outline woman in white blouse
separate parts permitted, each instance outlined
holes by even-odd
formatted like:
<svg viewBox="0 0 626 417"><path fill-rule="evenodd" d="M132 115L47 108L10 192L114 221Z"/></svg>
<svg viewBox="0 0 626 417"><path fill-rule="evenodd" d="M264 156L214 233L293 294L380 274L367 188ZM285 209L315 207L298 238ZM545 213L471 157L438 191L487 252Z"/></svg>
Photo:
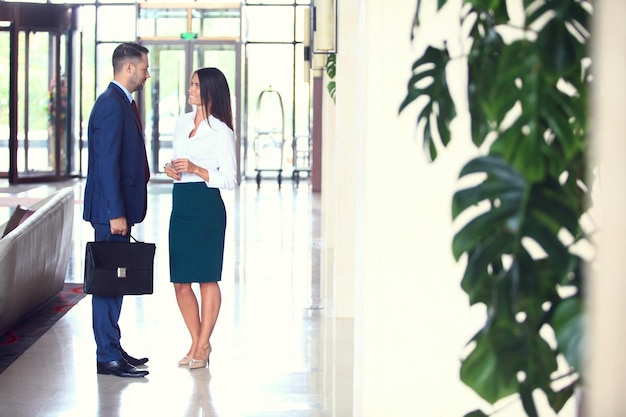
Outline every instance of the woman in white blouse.
<svg viewBox="0 0 626 417"><path fill-rule="evenodd" d="M196 110L178 117L173 136L173 155L171 163L165 165L165 174L174 180L169 232L170 280L174 286L177 301L185 323L191 335L191 347L178 364L193 369L206 367L211 349L210 338L217 320L221 304L221 292L218 284L221 279L226 221L226 213L219 189L233 189L237 184L236 150L229 87L223 73L216 68L202 68L192 73L188 101ZM191 283L200 283L200 303L192 289Z"/></svg>

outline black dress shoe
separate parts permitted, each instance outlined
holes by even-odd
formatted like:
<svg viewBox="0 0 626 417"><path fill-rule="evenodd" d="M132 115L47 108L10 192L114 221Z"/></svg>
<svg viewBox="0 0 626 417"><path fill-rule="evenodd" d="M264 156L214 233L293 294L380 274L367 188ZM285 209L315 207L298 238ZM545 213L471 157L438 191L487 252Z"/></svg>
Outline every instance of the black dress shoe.
<svg viewBox="0 0 626 417"><path fill-rule="evenodd" d="M140 366L145 364L150 359L146 358L135 358L126 353L124 350L121 350L122 357L131 365L136 366Z"/></svg>
<svg viewBox="0 0 626 417"><path fill-rule="evenodd" d="M125 359L121 359L117 361L105 362L97 362L97 373L104 375L114 375L120 377L144 377L150 373L145 370L141 370L128 363Z"/></svg>

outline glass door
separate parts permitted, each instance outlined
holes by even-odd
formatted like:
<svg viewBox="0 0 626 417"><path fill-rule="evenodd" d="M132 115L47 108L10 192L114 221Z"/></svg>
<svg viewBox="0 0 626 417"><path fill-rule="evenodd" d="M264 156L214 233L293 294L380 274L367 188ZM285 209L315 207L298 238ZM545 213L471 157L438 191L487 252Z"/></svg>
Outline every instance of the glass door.
<svg viewBox="0 0 626 417"><path fill-rule="evenodd" d="M10 101L9 97L11 81L10 78L10 71L0 71L0 177L8 178L9 164L9 148L10 126ZM5 69L10 67L10 35L11 25L7 23L6 25L0 27L0 66Z"/></svg>
<svg viewBox="0 0 626 417"><path fill-rule="evenodd" d="M239 78L239 49L236 43L217 43L213 42L181 40L166 42L146 42L142 43L150 50L149 56L151 77L147 80L140 103L144 107L146 126L146 135L151 170L155 173L163 173L163 165L171 159L172 149L172 136L175 123L179 115L192 110L188 102L187 92L191 74L194 70L204 67L217 67L225 74L231 90L235 122L235 127L240 119L238 110L240 97Z"/></svg>
<svg viewBox="0 0 626 417"><path fill-rule="evenodd" d="M75 151L80 128L76 109L81 105L79 90L75 87L80 84L80 72L72 53L80 53L80 43L74 42L78 37L72 8L61 5L16 3L12 8L0 2L0 62L5 70L0 79L0 176L8 177L10 183L36 182L67 178L78 175L78 166ZM37 17L46 15L44 20Z"/></svg>
<svg viewBox="0 0 626 417"><path fill-rule="evenodd" d="M143 43L150 50L149 57L150 65L149 69L151 77L147 81L143 91L143 97L139 100L145 109L145 134L149 163L152 173L163 172L163 165L170 159L172 149L171 140L176 118L186 111L186 85L187 73L186 44L177 43L152 45Z"/></svg>

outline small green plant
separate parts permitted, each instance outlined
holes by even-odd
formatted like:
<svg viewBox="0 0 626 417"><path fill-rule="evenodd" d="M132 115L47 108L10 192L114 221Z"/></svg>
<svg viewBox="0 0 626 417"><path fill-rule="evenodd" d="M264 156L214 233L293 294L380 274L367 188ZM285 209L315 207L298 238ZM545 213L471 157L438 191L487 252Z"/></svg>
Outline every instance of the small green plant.
<svg viewBox="0 0 626 417"><path fill-rule="evenodd" d="M327 85L327 89L334 103L335 102L336 96L336 83L334 80L336 73L336 55L337 54L333 53L328 55L326 62L325 67L328 77L330 80Z"/></svg>
<svg viewBox="0 0 626 417"><path fill-rule="evenodd" d="M457 105L452 98L448 81L448 64L460 59L467 67L466 97L473 143L484 150L484 155L471 160L461 169L460 178L473 177L472 185L457 191L452 199L452 217L457 221L464 212L467 219L454 236L452 248L454 258L467 264L460 284L472 305L483 304L487 311L483 326L470 341L470 352L461 362L460 379L490 404L505 398L518 397L528 417L538 417L538 412L533 393L538 390L544 393L552 409L559 412L583 381L580 362L582 341L582 302L585 282L584 261L572 248L587 238L579 221L588 209L587 167L589 83L589 24L592 4L585 0L463 0L459 20L463 55L451 56L447 45L459 40L451 38L438 45L429 45L414 63L406 97L399 107L401 112L420 99L421 106L416 121L427 156L431 161L453 140L450 125L457 116ZM515 25L510 18L510 7L525 11L523 26ZM418 0L413 31L420 30L420 4ZM465 417L487 417L483 410L474 410ZM438 0L438 14L448 1ZM519 34L505 39L504 31Z"/></svg>

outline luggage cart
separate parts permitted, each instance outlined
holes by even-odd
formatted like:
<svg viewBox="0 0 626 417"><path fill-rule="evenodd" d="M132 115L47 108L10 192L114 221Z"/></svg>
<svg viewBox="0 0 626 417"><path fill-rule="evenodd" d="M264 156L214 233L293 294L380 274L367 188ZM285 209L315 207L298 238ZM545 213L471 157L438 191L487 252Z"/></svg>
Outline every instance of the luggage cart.
<svg viewBox="0 0 626 417"><path fill-rule="evenodd" d="M300 179L300 174L305 173L307 177L310 177L311 167L311 144L310 135L298 135L293 139L292 145L294 166L292 176L295 185L298 187Z"/></svg>
<svg viewBox="0 0 626 417"><path fill-rule="evenodd" d="M277 172L277 178L279 189L282 184L283 156L285 143L284 130L284 109L281 94L270 87L262 91L258 96L256 107L254 147L256 169L255 167L257 188L260 188L262 172L270 171Z"/></svg>

